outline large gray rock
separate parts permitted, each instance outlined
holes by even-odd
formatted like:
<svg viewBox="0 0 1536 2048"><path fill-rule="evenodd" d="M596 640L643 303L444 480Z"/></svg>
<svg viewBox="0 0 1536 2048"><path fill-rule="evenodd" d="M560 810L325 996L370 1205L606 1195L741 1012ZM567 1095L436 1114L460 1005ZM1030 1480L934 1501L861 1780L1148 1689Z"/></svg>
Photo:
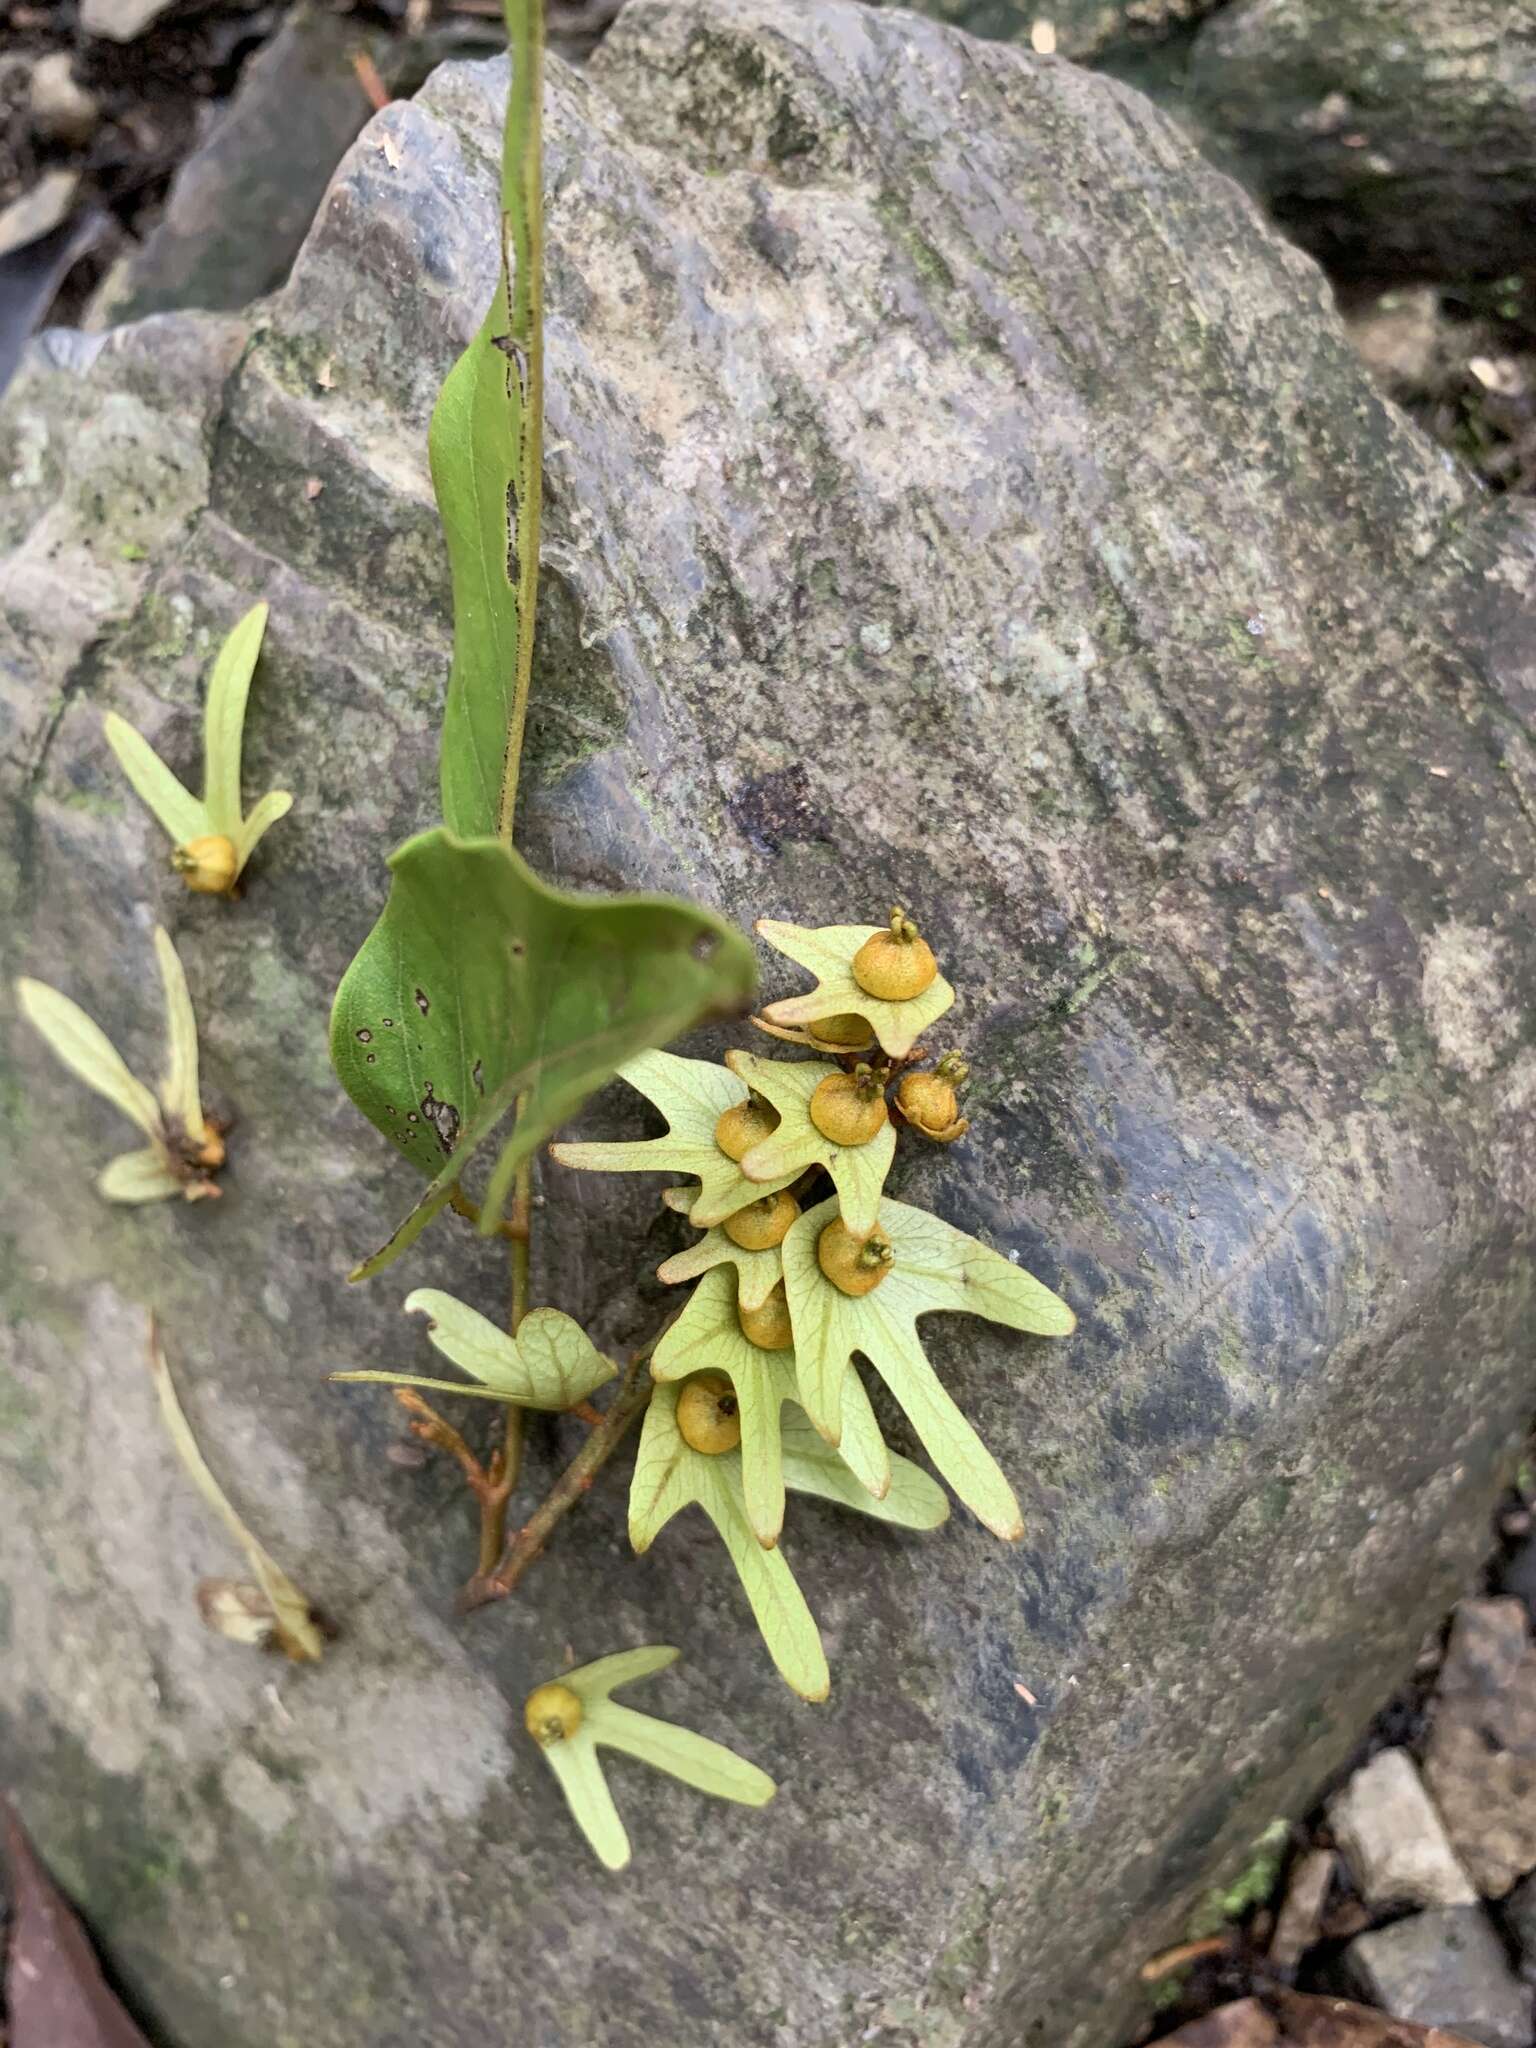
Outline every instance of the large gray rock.
<svg viewBox="0 0 1536 2048"><path fill-rule="evenodd" d="M1381 279L1501 277L1536 263L1536 0L1260 0L910 0L920 11L984 36L1037 44L1132 81L1164 105L1209 156L1255 191L1290 235L1339 274Z"/></svg>
<svg viewBox="0 0 1536 2048"><path fill-rule="evenodd" d="M433 814L448 595L423 446L431 397L491 290L499 69L454 69L381 119L343 164L289 286L259 327L186 316L36 350L3 415L3 745L14 795L1 904L15 964L84 998L143 1064L158 1056L147 929L170 919L201 1006L211 1093L240 1117L224 1201L201 1212L105 1210L90 1175L124 1132L12 1022L0 1161L6 1220L4 1755L29 1827L172 2048L476 2048L499 2029L546 2048L652 2043L1107 2048L1127 2031L1135 1965L1336 1767L1470 1563L1528 1409L1534 1109L1530 537L1370 390L1312 269L1140 99L1103 79L893 13L771 0L634 0L587 79L550 78L550 569L524 843L573 885L671 883L729 909L823 920L915 904L965 991L955 1026L978 1071L971 1139L908 1168L904 1186L1063 1286L1083 1327L1054 1349L950 1320L932 1349L1022 1490L1031 1533L1009 1551L963 1520L919 1544L802 1505L785 1539L829 1637L832 1704L799 1708L771 1675L711 1536L687 1521L628 1562L618 1473L569 1522L516 1601L462 1625L448 1617L471 1532L454 1476L391 1463L391 1405L323 1382L331 1366L430 1358L398 1300L427 1280L499 1303L498 1259L446 1226L369 1289L339 1280L414 1191L327 1072L325 1003L384 894L383 851ZM785 1785L764 1816L709 1806L620 1767L639 1852L623 1883L589 1865L516 1721L520 1694L561 1656L671 1639L689 1658L654 1703L732 1738ZM253 705L248 786L298 792L237 906L184 897L98 737L114 704L194 773L198 692L216 638L258 593L275 609ZM233 1562L171 1462L140 1360L152 1300L210 1459L344 1635L318 1669L279 1671L201 1632L191 1586ZM653 1267L677 1228L635 1187L546 1171L538 1285L619 1344L655 1327ZM638 1134L645 1112L615 1088L582 1127ZM528 1497L570 1447L555 1427L533 1431Z"/></svg>
<svg viewBox="0 0 1536 2048"><path fill-rule="evenodd" d="M1485 2048L1530 2048L1533 2032L1531 1994L1514 1973L1494 1928L1480 1905L1434 1909L1357 1936L1345 1953L1345 1967L1364 1995L1391 2016L1425 2027L1446 2029Z"/></svg>
<svg viewBox="0 0 1536 2048"><path fill-rule="evenodd" d="M1423 1775L1459 1858L1485 1897L1499 1898L1536 1866L1536 1645L1531 1642L1525 1606L1516 1598L1464 1601L1457 1609L1433 1706Z"/></svg>
<svg viewBox="0 0 1536 2048"><path fill-rule="evenodd" d="M160 217L144 242L118 259L94 295L91 324L100 326L184 307L223 311L240 309L284 281L336 165L368 117L369 103L351 59L369 46L356 23L307 3L295 7L243 71L237 89L204 143L179 167Z"/></svg>
<svg viewBox="0 0 1536 2048"><path fill-rule="evenodd" d="M1536 0L1272 0L1234 0L1202 27L1192 49L1187 80L1190 112L1215 153L1230 154L1289 231L1334 269L1383 276L1500 276L1536 261Z"/></svg>
<svg viewBox="0 0 1536 2048"><path fill-rule="evenodd" d="M916 10L980 36L1029 43L1047 42L1054 52L1077 61L1115 65L1170 38L1181 37L1224 0L914 0Z"/></svg>

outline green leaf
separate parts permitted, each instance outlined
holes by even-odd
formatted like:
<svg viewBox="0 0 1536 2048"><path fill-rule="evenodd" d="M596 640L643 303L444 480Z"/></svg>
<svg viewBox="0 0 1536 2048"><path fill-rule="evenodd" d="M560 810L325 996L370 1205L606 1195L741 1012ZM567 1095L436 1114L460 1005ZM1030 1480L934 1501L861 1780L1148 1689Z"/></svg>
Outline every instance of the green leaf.
<svg viewBox="0 0 1536 2048"><path fill-rule="evenodd" d="M570 1736L541 1746L541 1752L560 1786L574 1819L601 1863L611 1871L626 1868L631 1858L630 1841L610 1793L590 1730L583 1726Z"/></svg>
<svg viewBox="0 0 1536 2048"><path fill-rule="evenodd" d="M154 1323L151 1318L149 1358L163 1420L182 1463L205 1500L240 1547L271 1608L279 1640L294 1661L319 1661L323 1651L323 1637L312 1617L311 1604L240 1518L204 1458L181 1406Z"/></svg>
<svg viewBox="0 0 1536 2048"><path fill-rule="evenodd" d="M108 712L103 723L103 733L135 793L178 846L212 832L205 807L183 785L136 730L117 714Z"/></svg>
<svg viewBox="0 0 1536 2048"><path fill-rule="evenodd" d="M782 1419L781 1438L784 1483L791 1491L818 1497L901 1528L924 1531L940 1526L949 1516L949 1500L937 1482L912 1461L897 1455L890 1456L888 1491L876 1499L842 1456L848 1442L846 1418L842 1445L837 1450L827 1444L798 1407L787 1407Z"/></svg>
<svg viewBox="0 0 1536 2048"><path fill-rule="evenodd" d="M768 1060L741 1050L725 1055L732 1072L779 1111L780 1126L741 1160L741 1170L754 1185L780 1186L814 1166L826 1170L836 1188L844 1223L857 1237L867 1235L874 1225L881 1192L894 1156L896 1133L889 1120L867 1143L845 1146L826 1138L809 1117L809 1102L822 1081L841 1070L825 1062Z"/></svg>
<svg viewBox="0 0 1536 2048"><path fill-rule="evenodd" d="M467 1374L518 1405L554 1412L566 1411L614 1376L614 1366L598 1352L574 1318L548 1307L531 1311L523 1320L515 1339L479 1312L441 1290L420 1289L406 1297L405 1312L426 1314L430 1319L428 1335L435 1348Z"/></svg>
<svg viewBox="0 0 1536 2048"><path fill-rule="evenodd" d="M870 997L853 977L852 962L861 945L887 927L865 926L804 927L761 919L754 928L768 943L817 977L817 987L808 994L768 1004L763 1016L769 1024L807 1027L835 1015L857 1015L873 1028L885 1052L894 1058L905 1058L920 1036L953 1006L954 988L940 974L920 996L895 1003Z"/></svg>
<svg viewBox="0 0 1536 2048"><path fill-rule="evenodd" d="M238 845L242 828L241 768L243 733L249 687L261 647L268 616L268 605L258 602L234 625L221 646L208 684L204 723L204 808L208 821L207 831L227 837Z"/></svg>
<svg viewBox="0 0 1536 2048"><path fill-rule="evenodd" d="M117 1156L101 1171L96 1184L98 1192L106 1199L123 1204L142 1204L182 1195L186 1185L171 1171L160 1149L152 1147Z"/></svg>
<svg viewBox="0 0 1536 2048"><path fill-rule="evenodd" d="M454 647L440 758L443 814L448 827L462 837L509 836L532 662L541 522L543 394L542 269L542 17L533 5L508 7L511 71L501 167L501 263L495 295L480 329L441 387L429 434L429 461L450 561L454 617Z"/></svg>
<svg viewBox="0 0 1536 2048"><path fill-rule="evenodd" d="M606 1655L563 1675L559 1682L568 1686L588 1705L623 1685L635 1682L669 1667L680 1659L681 1653L675 1646L648 1645Z"/></svg>
<svg viewBox="0 0 1536 2048"><path fill-rule="evenodd" d="M668 1122L668 1135L657 1139L614 1142L561 1142L551 1148L553 1158L574 1169L604 1172L680 1171L698 1179L698 1190L684 1206L691 1221L701 1227L715 1224L751 1202L788 1184L795 1173L768 1184L751 1183L715 1142L714 1131L721 1114L747 1100L748 1087L720 1063L686 1058L652 1050L626 1062L617 1070L625 1081L652 1102Z"/></svg>
<svg viewBox="0 0 1536 2048"><path fill-rule="evenodd" d="M284 791L273 791L263 796L244 819L238 831L234 836L239 865L242 869L267 831L291 811L293 800L291 794Z"/></svg>
<svg viewBox="0 0 1536 2048"><path fill-rule="evenodd" d="M688 1505L698 1503L714 1525L730 1555L764 1641L779 1672L791 1689L807 1700L824 1700L831 1684L818 1629L780 1548L765 1550L751 1528L745 1509L739 1450L710 1457L692 1450L681 1436L676 1419L678 1385L660 1382L647 1408L631 1484L629 1522L632 1546L642 1554L666 1522Z"/></svg>
<svg viewBox="0 0 1536 2048"><path fill-rule="evenodd" d="M1076 1324L1071 1311L1056 1295L1013 1263L926 1211L886 1199L879 1206L879 1225L891 1240L894 1261L877 1287L860 1298L845 1296L820 1272L816 1241L838 1206L831 1200L805 1213L792 1227L782 1246L802 1405L823 1437L836 1444L842 1432L842 1380L856 1351L871 1362L904 1410L938 1470L983 1523L1005 1540L1016 1540L1024 1531L1016 1497L991 1455L938 1379L916 1332L917 1317L939 1309L980 1314L1016 1329L1047 1335L1067 1334Z"/></svg>
<svg viewBox="0 0 1536 2048"><path fill-rule="evenodd" d="M151 1090L133 1076L115 1048L89 1016L64 994L33 980L21 977L15 984L19 1007L24 1017L37 1030L62 1065L117 1108L155 1142L162 1138L161 1108Z"/></svg>
<svg viewBox="0 0 1536 2048"><path fill-rule="evenodd" d="M638 1759L711 1796L751 1806L766 1805L777 1788L768 1774L720 1743L685 1728L605 1699L592 1708L589 1724L594 1742Z"/></svg>
<svg viewBox="0 0 1536 2048"><path fill-rule="evenodd" d="M621 1705L609 1697L616 1687L653 1674L676 1661L679 1651L668 1646L648 1646L611 1655L561 1675L555 1682L575 1693L582 1706L580 1724L568 1735L539 1746L561 1786L573 1814L600 1860L610 1869L622 1869L630 1859L630 1844L595 1753L598 1746L609 1747L646 1763L711 1796L751 1806L765 1805L777 1789L769 1776L725 1746L688 1729Z"/></svg>
<svg viewBox="0 0 1536 2048"><path fill-rule="evenodd" d="M510 1406L520 1405L512 1395L504 1390L477 1384L449 1381L436 1377L382 1369L357 1369L331 1372L326 1377L335 1384L372 1384L424 1388L438 1392L494 1401Z"/></svg>
<svg viewBox="0 0 1536 2048"><path fill-rule="evenodd" d="M154 945L163 987L168 1039L168 1066L159 1096L166 1117L197 1145L208 1136L201 1104L197 1028L184 970L167 932L157 925L154 934Z"/></svg>
<svg viewBox="0 0 1536 2048"><path fill-rule="evenodd" d="M448 551L453 594L454 646L440 756L441 801L447 825L464 838L495 836L517 672L518 593L507 567L513 553L508 507L517 479L523 389L514 360L498 343L507 335L505 271L494 302L474 340L451 369L439 393L428 434L431 475Z"/></svg>
<svg viewBox="0 0 1536 2048"><path fill-rule="evenodd" d="M333 1062L351 1099L433 1184L388 1244L353 1275L366 1278L396 1257L447 1202L475 1151L523 1096L516 1129L499 1154L482 1202L481 1233L495 1230L517 1166L625 1060L714 1013L736 1013L749 996L756 971L749 943L714 914L679 901L655 896L582 897L539 882L516 853L494 840L463 841L441 828L412 839L391 858L393 881L385 912L342 979L330 1023Z"/></svg>

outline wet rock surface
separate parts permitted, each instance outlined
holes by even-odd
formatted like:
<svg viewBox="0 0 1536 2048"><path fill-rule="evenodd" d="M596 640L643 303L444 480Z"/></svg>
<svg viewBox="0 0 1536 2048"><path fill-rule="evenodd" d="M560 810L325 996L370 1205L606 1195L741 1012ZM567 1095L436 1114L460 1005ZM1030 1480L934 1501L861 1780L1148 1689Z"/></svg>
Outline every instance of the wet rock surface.
<svg viewBox="0 0 1536 2048"><path fill-rule="evenodd" d="M1441 1677L1425 1762L1426 1780L1461 1859L1486 1897L1503 1897L1517 1879L1536 1866L1536 1645L1529 1640L1527 1610L1517 1598L1463 1602L1457 1611Z"/></svg>
<svg viewBox="0 0 1536 2048"><path fill-rule="evenodd" d="M1364 1905L1373 1908L1386 1905L1447 1906L1476 1903L1479 1895L1456 1856L1411 1755L1403 1748L1382 1750L1328 1805L1328 1821L1344 1853Z"/></svg>
<svg viewBox="0 0 1536 2048"><path fill-rule="evenodd" d="M522 2026L539 2042L1108 2048L1135 1998L1110 1995L1275 1816L1307 1805L1467 1568L1527 1406L1535 958L1515 910L1531 889L1532 539L1369 387L1317 277L1143 100L1074 68L857 6L634 0L585 79L551 75L549 569L523 840L540 867L571 886L678 886L729 910L821 922L914 904L963 993L973 1129L906 1187L1058 1285L1083 1319L1066 1348L941 1325L932 1351L1022 1491L1030 1534L1010 1552L959 1519L922 1548L809 1508L785 1536L829 1642L833 1703L800 1709L775 1684L708 1534L685 1523L627 1562L621 1484L599 1488L511 1605L467 1626L446 1619L470 1535L454 1478L391 1463L388 1407L325 1386L328 1368L428 1355L396 1310L408 1285L445 1284L496 1309L498 1262L447 1230L371 1291L339 1280L415 1192L328 1076L325 1006L384 894L383 852L433 813L448 587L424 461L429 404L492 287L500 68L451 68L369 128L334 183L288 287L258 322L179 316L35 349L0 417L0 738L11 797L0 896L18 965L83 1000L145 1071L156 1057L147 931L172 923L203 1019L209 1092L241 1119L216 1214L103 1211L90 1178L119 1134L6 1015L4 1469L27 1512L0 1519L7 1608L0 1733L36 1841L171 2046L469 2048L516 1983ZM570 1642L580 1658L635 1641L678 1641L688 1658L659 1710L712 1727L783 1781L766 1816L701 1809L631 1772L617 1786L639 1848L627 1889L588 1869L516 1716ZM189 902L99 740L113 706L193 775L200 683L221 634L257 595L274 605L248 740L248 782L297 792L236 906ZM191 1589L230 1561L171 1463L139 1359L152 1300L203 1444L252 1522L344 1631L317 1670L276 1671L200 1630ZM648 1336L663 1308L649 1275L677 1229L633 1193L548 1171L538 1287L615 1346ZM615 1090L581 1128L639 1136L643 1116ZM555 1424L532 1433L530 1490L564 1461Z"/></svg>
<svg viewBox="0 0 1536 2048"><path fill-rule="evenodd" d="M1494 1928L1480 1905L1432 1910L1358 1937L1350 1946L1347 1963L1362 1992L1387 2013L1418 2024L1449 2029L1487 2048L1528 2048L1532 2037L1531 1992L1513 1973Z"/></svg>
<svg viewBox="0 0 1536 2048"><path fill-rule="evenodd" d="M113 265L92 300L90 325L103 326L170 309L238 310L284 281L332 173L369 114L369 102L352 65L353 54L369 46L358 26L320 6L299 5L289 13L275 35L247 64L234 95L208 137L177 172L162 216L145 241Z"/></svg>
<svg viewBox="0 0 1536 2048"><path fill-rule="evenodd" d="M1191 113L1217 154L1228 151L1286 228L1335 270L1379 276L1499 276L1536 262L1536 163L1529 142L1536 116L1536 0L1439 0L1430 8L1408 0L1234 0L1203 25L1191 49L1187 83Z"/></svg>

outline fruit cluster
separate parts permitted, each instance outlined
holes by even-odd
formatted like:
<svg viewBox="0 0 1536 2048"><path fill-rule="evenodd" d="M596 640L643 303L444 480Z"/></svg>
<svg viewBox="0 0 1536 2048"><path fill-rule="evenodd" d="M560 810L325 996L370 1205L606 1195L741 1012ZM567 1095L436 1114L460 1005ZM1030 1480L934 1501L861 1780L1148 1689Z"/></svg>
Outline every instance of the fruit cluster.
<svg viewBox="0 0 1536 2048"><path fill-rule="evenodd" d="M811 993L772 1003L756 1021L766 1032L837 1059L772 1060L733 1050L722 1065L649 1051L619 1070L667 1119L666 1137L627 1143L563 1142L551 1148L556 1159L579 1170L683 1172L689 1180L664 1194L704 1235L659 1268L663 1281L699 1283L651 1357L656 1389L647 1411L630 1499L630 1537L640 1551L683 1506L699 1504L720 1530L779 1671L806 1698L824 1697L829 1682L817 1628L779 1550L787 1490L810 1492L909 1528L934 1528L948 1513L947 1499L925 1471L889 1451L853 1359L866 1358L886 1384L940 1473L984 1523L1006 1541L1023 1534L1014 1491L939 1380L915 1331L919 1316L960 1309L1039 1335L1066 1335L1075 1321L1064 1302L1007 1258L934 1216L885 1195L899 1125L946 1144L965 1133L957 1096L967 1068L954 1053L923 1069L919 1040L955 998L914 921L898 908L887 925L808 929L764 921L758 932L818 978Z"/></svg>

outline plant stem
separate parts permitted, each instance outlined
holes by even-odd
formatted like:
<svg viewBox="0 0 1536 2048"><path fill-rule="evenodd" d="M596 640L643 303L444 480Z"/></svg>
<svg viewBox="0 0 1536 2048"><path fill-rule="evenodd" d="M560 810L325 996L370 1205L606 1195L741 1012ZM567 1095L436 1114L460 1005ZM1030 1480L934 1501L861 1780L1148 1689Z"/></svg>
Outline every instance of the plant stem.
<svg viewBox="0 0 1536 2048"><path fill-rule="evenodd" d="M518 618L514 692L504 753L497 828L502 844L511 847L532 666L540 563L543 439L543 220L542 87L544 28L544 0L504 0L512 64L511 99L505 133L504 188L516 194L510 224L513 274L507 279L509 361L521 388L513 541L517 566Z"/></svg>
<svg viewBox="0 0 1536 2048"><path fill-rule="evenodd" d="M504 0L512 69L508 115L504 135L503 187L516 195L509 222L503 220L503 260L507 301L509 374L519 380L518 473L509 511L510 539L516 556L518 617L514 688L503 760L497 824L500 842L511 848L532 669L540 566L543 442L543 193L542 120L544 0ZM507 1406L497 1499L483 1501L477 1581L483 1579L505 1547L506 1509L520 1472L524 1428L521 1408ZM515 1336L529 1306L532 1167L528 1161L518 1171L512 1221L510 1332ZM507 255L507 226L510 230L511 260Z"/></svg>
<svg viewBox="0 0 1536 2048"><path fill-rule="evenodd" d="M448 1207L455 1214L467 1220L478 1227L481 1213L480 1206L464 1193L461 1187L456 1184L448 1197ZM496 1234L510 1241L513 1236L513 1222L509 1219L503 1219L496 1227Z"/></svg>
<svg viewBox="0 0 1536 2048"><path fill-rule="evenodd" d="M506 1408L501 1449L493 1454L486 1472L493 1483L477 1493L481 1520L478 1556L472 1586L485 1578L505 1551L507 1510L519 1478L524 1444L524 1412L520 1406L509 1403ZM513 1207L505 1232L510 1241L510 1291L509 1328L514 1339L530 1306L530 1249L532 1198L532 1165L530 1160L518 1170Z"/></svg>
<svg viewBox="0 0 1536 2048"><path fill-rule="evenodd" d="M557 1523L589 1490L598 1472L612 1455L650 1400L653 1385L647 1367L652 1345L647 1345L631 1362L616 1397L529 1521L509 1540L494 1571L477 1575L461 1596L460 1609L465 1612L509 1595L544 1548L545 1542Z"/></svg>
<svg viewBox="0 0 1536 2048"><path fill-rule="evenodd" d="M482 1517L488 1492L497 1484L499 1454L494 1454L489 1466L483 1467L460 1432L443 1417L419 1394L408 1388L396 1388L393 1393L397 1403L414 1417L410 1425L413 1436L449 1454L459 1464L468 1485L482 1507Z"/></svg>

